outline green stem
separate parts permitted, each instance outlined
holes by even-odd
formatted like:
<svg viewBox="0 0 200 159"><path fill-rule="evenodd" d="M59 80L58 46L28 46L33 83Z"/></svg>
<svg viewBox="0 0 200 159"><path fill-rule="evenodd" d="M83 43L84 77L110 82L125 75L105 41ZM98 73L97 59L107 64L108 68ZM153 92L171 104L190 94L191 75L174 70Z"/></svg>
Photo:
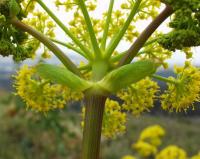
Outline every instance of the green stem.
<svg viewBox="0 0 200 159"><path fill-rule="evenodd" d="M81 9L84 16L87 27L88 33L89 31L90 38L92 45L94 53L97 57L101 57L101 51L99 47L97 39L95 35L91 20L88 12L84 1L82 0L78 0L78 3Z"/></svg>
<svg viewBox="0 0 200 159"><path fill-rule="evenodd" d="M160 38L161 37L157 37L155 38L150 40L145 43L144 46L147 46L153 44L153 43L158 41Z"/></svg>
<svg viewBox="0 0 200 159"><path fill-rule="evenodd" d="M120 61L124 56L125 55L127 54L127 51L123 51L125 52L120 53L117 55L113 56L110 60L110 62L114 63L115 62ZM137 54L140 55L145 53L147 52L141 51Z"/></svg>
<svg viewBox="0 0 200 159"><path fill-rule="evenodd" d="M106 23L105 24L103 36L101 44L101 49L104 50L105 50L106 46L107 39L109 28L112 15L113 8L114 4L114 0L110 0L110 3L107 15Z"/></svg>
<svg viewBox="0 0 200 159"><path fill-rule="evenodd" d="M123 52L111 57L110 62L114 63L115 62L119 61L127 52L128 51L125 51Z"/></svg>
<svg viewBox="0 0 200 159"><path fill-rule="evenodd" d="M87 70L91 69L91 64L86 64L88 65L80 66L78 69L82 71L83 70Z"/></svg>
<svg viewBox="0 0 200 159"><path fill-rule="evenodd" d="M51 41L52 41L63 46L67 47L67 48L72 50L81 55L87 59L93 60L92 59L92 57L87 55L79 49L70 44L54 39L51 39Z"/></svg>
<svg viewBox="0 0 200 159"><path fill-rule="evenodd" d="M113 52L116 48L124 35L128 28L134 17L138 11L138 9L142 0L137 0L132 10L131 11L131 12L125 23L120 31L115 35L114 36L109 45L107 49L106 50L106 58L109 58L112 54Z"/></svg>
<svg viewBox="0 0 200 159"><path fill-rule="evenodd" d="M167 78L166 78L162 76L157 75L153 74L155 75L152 75L152 77L158 80L169 83L175 84L179 83L177 81Z"/></svg>
<svg viewBox="0 0 200 159"><path fill-rule="evenodd" d="M11 21L9 22L13 23L11 24L22 30L29 33L31 35L41 42L50 50L55 54L58 58L68 69L74 73L79 76L81 76L81 74L77 67L76 66L65 54L65 53L61 52L63 51L59 49L51 40L41 33L29 26L16 19L11 19Z"/></svg>
<svg viewBox="0 0 200 159"><path fill-rule="evenodd" d="M127 54L128 50L123 52L122 52L114 56L111 56L113 57L109 60L113 63L119 61L120 61L123 56ZM158 40L160 37L156 37L158 38L155 38L146 42L143 46L147 46L150 45ZM142 51L138 52L137 56L138 55L140 55L145 53L147 52Z"/></svg>
<svg viewBox="0 0 200 159"><path fill-rule="evenodd" d="M119 65L120 66L130 63L149 38L155 31L160 25L161 24L173 13L173 11L172 7L168 6L166 6L166 7L150 24L142 33L137 39L134 43L130 48L125 56L120 60Z"/></svg>
<svg viewBox="0 0 200 159"><path fill-rule="evenodd" d="M48 14L60 27L74 42L85 54L92 54L90 50L89 50L83 45L81 43L68 29L57 17L43 2L42 0L36 0L40 5Z"/></svg>
<svg viewBox="0 0 200 159"><path fill-rule="evenodd" d="M99 159L101 135L102 127L103 116L105 105L106 97L98 95L93 95L89 94L91 95L86 95L85 100L85 104L86 108L85 115L84 126L82 150L82 159Z"/></svg>

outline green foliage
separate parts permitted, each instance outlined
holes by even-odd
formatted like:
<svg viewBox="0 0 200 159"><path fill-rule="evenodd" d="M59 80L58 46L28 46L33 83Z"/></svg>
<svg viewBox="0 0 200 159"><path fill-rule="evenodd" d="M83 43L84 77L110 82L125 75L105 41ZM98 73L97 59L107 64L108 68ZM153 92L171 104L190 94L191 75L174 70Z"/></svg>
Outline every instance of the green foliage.
<svg viewBox="0 0 200 159"><path fill-rule="evenodd" d="M1 0L0 3L0 14L5 16L8 19L13 17L16 16L20 19L25 16L24 15L22 12L20 2L17 0L18 1L14 0Z"/></svg>
<svg viewBox="0 0 200 159"><path fill-rule="evenodd" d="M157 68L155 63L151 61L145 60L141 60L143 61L134 62L134 63L123 66L111 72L107 75L100 81L100 85L104 88L110 92L115 92L130 85L131 84L136 82L154 73L155 73L156 69Z"/></svg>
<svg viewBox="0 0 200 159"><path fill-rule="evenodd" d="M10 42L3 39L1 40L0 41L0 54L3 56L8 56L15 51L15 48L14 47Z"/></svg>
<svg viewBox="0 0 200 159"><path fill-rule="evenodd" d="M59 84L65 85L75 91L83 91L91 87L91 84L83 79L80 78L67 69L65 68L60 67L52 65L46 64L41 64L37 66L37 70L39 74L43 77L48 79Z"/></svg>
<svg viewBox="0 0 200 159"><path fill-rule="evenodd" d="M7 56L12 55L15 62L16 61L17 62L22 61L28 58L30 58L33 56L29 53L32 49L32 47L26 44L25 43L28 38L28 35L24 32L15 27L9 23L10 18L17 16L17 18L22 19L23 15L21 12L21 10L20 6L18 2L14 0L9 1L7 0L2 0L0 3L0 14L1 18L0 23L0 55L4 56L3 57Z"/></svg>
<svg viewBox="0 0 200 159"><path fill-rule="evenodd" d="M166 34L160 39L158 41L163 47L172 51L175 51L176 49L181 50L185 47L189 47L198 46L200 45L200 1L198 0L181 0L177 1L171 0L165 0L166 3L173 7L174 11L174 15L169 25L173 30L170 33Z"/></svg>
<svg viewBox="0 0 200 159"><path fill-rule="evenodd" d="M19 14L20 12L20 7L18 3L17 4L16 0L10 0L9 2L10 16L14 17L15 16Z"/></svg>

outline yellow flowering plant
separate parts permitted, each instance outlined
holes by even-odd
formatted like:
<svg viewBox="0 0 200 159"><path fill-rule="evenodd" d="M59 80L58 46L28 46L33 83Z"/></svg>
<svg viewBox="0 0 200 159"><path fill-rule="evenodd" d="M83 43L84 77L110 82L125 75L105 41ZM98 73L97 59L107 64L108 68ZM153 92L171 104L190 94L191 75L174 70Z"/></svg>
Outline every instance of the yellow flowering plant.
<svg viewBox="0 0 200 159"><path fill-rule="evenodd" d="M200 155L198 154L191 157L188 157L188 155L186 151L180 147L175 145L169 145L166 147L162 149L160 147L162 142L162 138L164 137L166 133L164 129L164 128L159 125L151 125L144 129L141 133L138 140L132 144L132 147L135 153L135 155L134 156L130 155L123 156L121 159L133 159L131 158L136 159L199 159Z"/></svg>
<svg viewBox="0 0 200 159"><path fill-rule="evenodd" d="M83 100L85 107L83 111L83 132L82 159L99 159L101 132L107 137L113 137L125 131L126 113L130 111L133 115L138 116L145 111L149 111L153 106L156 99L161 99L163 109L170 111L185 111L191 107L193 103L199 101L200 87L200 70L188 63L182 68L176 68L176 78L165 78L155 74L158 68L162 67L167 68L167 61L176 50L184 51L188 59L192 57L191 47L200 46L200 23L199 19L200 11L200 4L199 0L181 0L177 1L169 0L123 0L120 8L115 8L116 0L111 0L104 2L109 4L107 12L103 13L102 18L96 18L90 15L97 9L98 0L63 0L47 1L59 10L66 10L66 16L72 16L68 24L64 24L58 17L43 0L0 0L0 55L4 57L7 56L12 56L14 61L18 62L35 56L36 52L42 50L42 58L49 58L51 52L59 59L63 66L58 66L41 63L31 67L25 66L15 75L16 83L15 81L16 92L26 103L28 108L37 111L46 113L50 110L63 108L68 101L75 100ZM148 147L148 152L144 156L153 155L158 152L156 148L161 142L156 135L153 139L148 137L148 133L144 133L138 143L133 146L142 153L142 146ZM65 47L84 58L86 62L78 67L58 45ZM152 81L152 78L167 82L168 88L161 97L158 96L159 88L156 82ZM157 31L159 26L171 15L171 18L168 26L171 28L170 32L164 34ZM62 29L68 39L64 42L56 38L55 29L58 27ZM117 49L121 41L130 43L130 47L121 52ZM145 22L151 21L141 33L138 26L139 22ZM122 104L109 98L113 94L117 95L123 102ZM159 136L163 136L163 131L159 131Z"/></svg>

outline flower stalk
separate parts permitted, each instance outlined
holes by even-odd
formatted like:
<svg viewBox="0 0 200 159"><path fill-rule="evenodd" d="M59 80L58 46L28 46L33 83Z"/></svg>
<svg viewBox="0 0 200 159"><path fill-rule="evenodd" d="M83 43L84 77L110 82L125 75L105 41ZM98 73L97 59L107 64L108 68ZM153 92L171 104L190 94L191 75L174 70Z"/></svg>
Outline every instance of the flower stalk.
<svg viewBox="0 0 200 159"><path fill-rule="evenodd" d="M57 24L73 41L83 52L92 58L92 55L91 51L82 44L81 43L70 31L58 18L45 4L42 0L37 0L37 1L40 5L48 14Z"/></svg>
<svg viewBox="0 0 200 159"><path fill-rule="evenodd" d="M100 58L101 56L101 51L99 47L97 39L95 35L91 20L89 14L87 10L87 8L84 1L82 0L78 0L78 3L82 11L83 15L84 16L87 27L87 29L89 33L90 38L94 53L96 57L96 58Z"/></svg>
<svg viewBox="0 0 200 159"><path fill-rule="evenodd" d="M120 61L118 66L121 66L130 63L149 38L162 23L173 13L173 10L171 6L167 5L163 11L152 21L149 25L141 34L133 44L127 52L127 53Z"/></svg>
<svg viewBox="0 0 200 159"><path fill-rule="evenodd" d="M116 48L124 35L132 21L134 17L138 12L139 7L142 0L137 0L133 8L130 13L130 14L127 19L124 25L120 31L115 35L114 35L112 40L111 38L111 41L106 50L106 56L107 58L111 57L111 56L113 52Z"/></svg>
<svg viewBox="0 0 200 159"><path fill-rule="evenodd" d="M29 26L23 23L17 19L16 18L12 18L10 22L15 26L20 29L26 32L27 32L34 37L44 44L47 48L53 52L58 58L68 69L74 73L79 76L81 76L81 74L80 72L74 63L66 56L64 52L57 47L51 40L41 33Z"/></svg>

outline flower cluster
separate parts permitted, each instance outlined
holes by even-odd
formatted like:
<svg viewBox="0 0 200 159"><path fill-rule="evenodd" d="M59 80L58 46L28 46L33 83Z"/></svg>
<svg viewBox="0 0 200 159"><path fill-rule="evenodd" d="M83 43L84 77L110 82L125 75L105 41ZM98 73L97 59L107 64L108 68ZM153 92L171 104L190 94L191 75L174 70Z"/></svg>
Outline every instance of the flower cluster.
<svg viewBox="0 0 200 159"><path fill-rule="evenodd" d="M157 148L154 146L146 142L142 141L139 141L133 145L133 147L139 154L140 155L143 157L148 157L155 156L155 155L157 152Z"/></svg>
<svg viewBox="0 0 200 159"><path fill-rule="evenodd" d="M199 153L196 155L191 157L191 159L200 159L200 153Z"/></svg>
<svg viewBox="0 0 200 159"><path fill-rule="evenodd" d="M182 149L174 145L170 145L172 146L169 146L165 148L160 152L156 155L156 159L187 159L187 155L185 151Z"/></svg>
<svg viewBox="0 0 200 159"><path fill-rule="evenodd" d="M32 67L28 67L27 65L24 65L14 77L16 82L15 84L16 90L16 94L18 95L26 102L27 108L31 108L29 109L39 112L46 112L50 110L60 108L64 108L65 105L67 101L74 100L78 100L82 98L82 94L78 93L72 93L70 89L61 85L52 83L49 81L42 79L38 76L36 72L36 68Z"/></svg>
<svg viewBox="0 0 200 159"><path fill-rule="evenodd" d="M149 143L155 146L156 146L156 147L161 145L161 136L162 138L165 134L165 130L160 126L158 125L154 125L149 127L148 127L143 130L140 135L139 140L141 140Z"/></svg>
<svg viewBox="0 0 200 159"><path fill-rule="evenodd" d="M53 21L49 19L48 15L42 12L38 11L32 11L32 12L28 14L31 14L31 18L27 18L23 20L23 22L30 26L31 26L48 37L50 38L54 38L55 36L54 30L56 26ZM39 47L40 49L41 43L39 41L34 38L31 37L31 35L26 43L32 47L32 49L30 53L31 54L35 55L35 54ZM50 56L49 50L45 47L42 47L43 49L42 57L45 58L49 58Z"/></svg>
<svg viewBox="0 0 200 159"><path fill-rule="evenodd" d="M103 126L102 131L105 137L110 138L112 138L119 134L121 134L125 132L126 128L125 123L126 125L126 113L123 113L121 107L117 101L112 101L114 100L107 99L105 105L105 110L103 122Z"/></svg>
<svg viewBox="0 0 200 159"><path fill-rule="evenodd" d="M122 134L125 132L126 128L125 123L126 125L126 113L122 112L122 108L121 107L117 101L114 101L110 99L107 99L105 105L105 112L103 118L102 130L102 134L107 138L115 138L117 135ZM83 107L82 112L82 116L84 121L85 115L85 107ZM84 124L84 122L82 122L82 127Z"/></svg>
<svg viewBox="0 0 200 159"><path fill-rule="evenodd" d="M167 69L168 67L168 63L167 65L166 59L169 59L171 57L172 53L172 52L166 49L165 49L162 47L157 43L153 43L153 44L148 45L143 48L141 52L141 53L138 54L138 57L141 59L149 59L156 62L157 63L163 66L163 68Z"/></svg>
<svg viewBox="0 0 200 159"><path fill-rule="evenodd" d="M146 1L142 1L142 2L139 9L139 13L136 18L135 20L137 21L138 20L145 20L149 18L149 17L154 18L155 18L155 17L158 13L158 9L160 8L161 4L162 3L158 0L148 0ZM131 9L134 4L135 4L135 0L133 1L127 1L126 3L122 3L121 8L127 10L127 9Z"/></svg>
<svg viewBox="0 0 200 159"><path fill-rule="evenodd" d="M186 62L185 67L179 67L175 68L175 72L177 76L177 78L171 77L168 78L173 82L169 83L168 84L168 90L165 91L164 94L161 95L161 104L163 109L166 110L172 111L174 110L177 112L183 111L187 111L192 105L193 108L193 103L195 102L199 102L200 100L200 70L197 68L192 66L190 63Z"/></svg>
<svg viewBox="0 0 200 159"><path fill-rule="evenodd" d="M66 11L66 12L71 11L74 9L77 9L75 10L79 9L78 7L77 0L66 0L64 1L60 0L56 0L55 2L55 6L56 4L57 8L64 7ZM93 0L86 0L85 2L87 7L89 11L94 11L96 8L96 0L95 1Z"/></svg>
<svg viewBox="0 0 200 159"><path fill-rule="evenodd" d="M160 44L165 48L170 50L175 51L176 49L181 50L187 47L199 46L200 44L200 29L199 27L200 23L199 19L200 15L199 13L200 5L200 1L196 0L181 0L177 1L171 0L164 0L165 2L166 3L172 6L174 10L174 15L169 25L173 30L169 33L164 35L163 36L159 41Z"/></svg>
<svg viewBox="0 0 200 159"><path fill-rule="evenodd" d="M26 44L28 37L26 33L22 31L10 24L8 22L11 17L11 13L13 12L17 15L13 15L13 16L17 16L21 21L24 17L21 13L21 11L20 4L16 3L18 2L14 0L12 1L4 0L0 2L0 29L0 55L5 56L7 56L12 55L13 59L13 60L17 62L22 61L28 58L31 58L32 56L31 52L32 48L31 46Z"/></svg>
<svg viewBox="0 0 200 159"><path fill-rule="evenodd" d="M118 94L118 97L124 101L123 105L122 106L124 109L130 111L133 115L138 116L142 113L142 112L147 111L152 108L154 103L154 99L156 98L156 94L158 91L158 87L157 83L153 81L149 78L145 78L145 79L131 85L128 89L120 91Z"/></svg>
<svg viewBox="0 0 200 159"><path fill-rule="evenodd" d="M127 155L121 158L122 159L136 159L136 158L130 155Z"/></svg>
<svg viewBox="0 0 200 159"><path fill-rule="evenodd" d="M32 0L31 1L29 0L21 0L20 4L24 14L27 15L33 12L35 8L36 4L36 1Z"/></svg>
<svg viewBox="0 0 200 159"><path fill-rule="evenodd" d="M150 126L144 129L140 135L139 140L131 146L140 154L140 155L144 157L155 156L158 150L157 151L157 147L161 145L161 138L165 135L165 131L161 126L157 125L152 125L154 126Z"/></svg>
<svg viewBox="0 0 200 159"><path fill-rule="evenodd" d="M154 126L150 126L144 129L141 133L138 141L132 145L132 148L141 156L136 155L136 156L144 158L161 159L200 159L200 153L191 157L188 157L187 153L181 148L175 145L169 145L166 147L160 150L159 147L160 145L161 147L161 136L162 138L165 134L165 131L161 126L157 125L152 125ZM135 159L135 157L131 155L128 155L121 158L122 159Z"/></svg>

